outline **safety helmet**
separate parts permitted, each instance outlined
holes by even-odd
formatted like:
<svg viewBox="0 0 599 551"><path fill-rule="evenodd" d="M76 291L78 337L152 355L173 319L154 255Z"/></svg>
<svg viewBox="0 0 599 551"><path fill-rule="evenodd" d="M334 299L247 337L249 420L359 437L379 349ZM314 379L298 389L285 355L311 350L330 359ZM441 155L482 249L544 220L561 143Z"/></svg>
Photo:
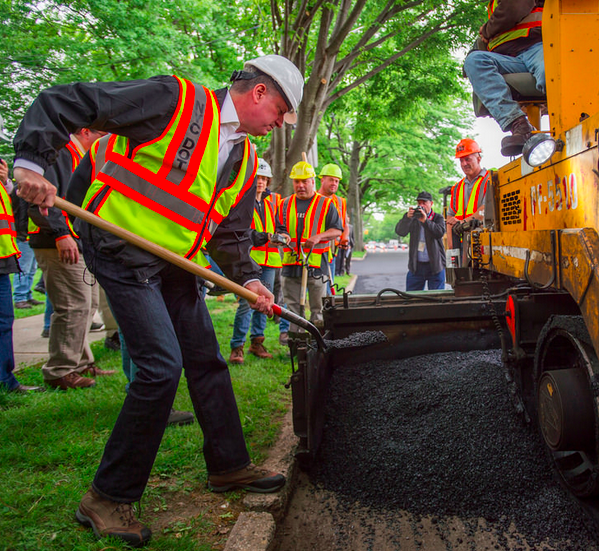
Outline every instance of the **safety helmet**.
<svg viewBox="0 0 599 551"><path fill-rule="evenodd" d="M341 169L338 165L331 163L324 165L319 175L320 179L324 176L329 176L337 178L341 180L342 178L342 173Z"/></svg>
<svg viewBox="0 0 599 551"><path fill-rule="evenodd" d="M315 172L313 167L308 163L304 161L300 161L293 166L290 174L290 178L294 180L303 180L315 177Z"/></svg>
<svg viewBox="0 0 599 551"><path fill-rule="evenodd" d="M272 78L280 88L279 92L281 92L288 105L289 110L284 116L284 120L289 124L295 124L297 120L297 109L302 99L303 95L304 80L298 68L288 59L280 55L270 54L247 61L244 65L244 69L251 67L255 67Z"/></svg>
<svg viewBox="0 0 599 551"><path fill-rule="evenodd" d="M0 139L10 142L12 141L12 138L7 134L4 126L4 122L2 117L0 114Z"/></svg>
<svg viewBox="0 0 599 551"><path fill-rule="evenodd" d="M474 153L481 153L481 149L477 142L472 139L468 138L463 138L458 144L456 148L456 158L462 158Z"/></svg>
<svg viewBox="0 0 599 551"><path fill-rule="evenodd" d="M272 173L270 165L263 159L262 158L258 158L258 166L256 174L256 176L261 176L269 178L272 178Z"/></svg>

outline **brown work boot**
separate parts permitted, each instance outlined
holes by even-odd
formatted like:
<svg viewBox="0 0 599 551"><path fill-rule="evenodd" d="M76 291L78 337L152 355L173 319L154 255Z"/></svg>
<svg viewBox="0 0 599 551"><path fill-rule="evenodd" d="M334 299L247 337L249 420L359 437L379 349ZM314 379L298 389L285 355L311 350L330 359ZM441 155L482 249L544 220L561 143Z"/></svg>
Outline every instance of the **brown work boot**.
<svg viewBox="0 0 599 551"><path fill-rule="evenodd" d="M285 477L281 474L273 472L260 468L252 463L243 469L234 472L221 475L209 475L208 480L208 488L214 492L218 493L228 491L235 489L245 489L251 492L264 493L274 492L280 489L285 483Z"/></svg>
<svg viewBox="0 0 599 551"><path fill-rule="evenodd" d="M86 388L95 386L95 380L93 379L82 377L75 371L57 379L45 380L45 383L49 386L63 390L67 390L70 388Z"/></svg>
<svg viewBox="0 0 599 551"><path fill-rule="evenodd" d="M91 527L94 533L99 539L110 536L121 539L133 547L139 547L145 545L151 538L151 530L136 519L132 504L115 502L102 497L91 488L83 497L76 512L76 519L85 526Z"/></svg>
<svg viewBox="0 0 599 551"><path fill-rule="evenodd" d="M523 147L526 142L532 135L534 128L529 122L526 116L521 116L512 123L510 130L513 135L502 138L501 145L501 151L502 155L507 157L521 155Z"/></svg>
<svg viewBox="0 0 599 551"><path fill-rule="evenodd" d="M104 376L116 374L116 370L103 370L98 367L94 364L89 364L81 373L81 375L90 376Z"/></svg>
<svg viewBox="0 0 599 551"><path fill-rule="evenodd" d="M289 336L288 332L281 332L279 338L279 343L282 345L287 345L289 341Z"/></svg>
<svg viewBox="0 0 599 551"><path fill-rule="evenodd" d="M266 358L268 359L273 358L272 354L268 353L266 349L263 344L265 337L256 337L251 339L251 344L249 350L250 353L260 358Z"/></svg>
<svg viewBox="0 0 599 551"><path fill-rule="evenodd" d="M229 359L229 363L238 364L243 364L244 362L244 353L243 346L238 346L240 347L233 348L230 355Z"/></svg>

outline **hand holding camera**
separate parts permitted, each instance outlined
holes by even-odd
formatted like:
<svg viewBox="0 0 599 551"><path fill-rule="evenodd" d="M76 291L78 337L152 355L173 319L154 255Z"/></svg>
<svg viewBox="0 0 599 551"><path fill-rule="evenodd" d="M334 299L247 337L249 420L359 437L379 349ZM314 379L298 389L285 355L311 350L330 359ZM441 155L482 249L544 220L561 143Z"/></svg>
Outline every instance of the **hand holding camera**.
<svg viewBox="0 0 599 551"><path fill-rule="evenodd" d="M417 219L415 220L422 221L426 218L426 214L423 208L419 206L415 206L417 207L411 207L410 210L412 214L412 218Z"/></svg>

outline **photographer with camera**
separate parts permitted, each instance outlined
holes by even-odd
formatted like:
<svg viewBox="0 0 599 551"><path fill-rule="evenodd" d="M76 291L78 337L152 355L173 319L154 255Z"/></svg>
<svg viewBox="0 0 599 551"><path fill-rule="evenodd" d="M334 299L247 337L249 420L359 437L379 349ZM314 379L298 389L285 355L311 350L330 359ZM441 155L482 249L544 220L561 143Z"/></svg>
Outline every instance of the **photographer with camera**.
<svg viewBox="0 0 599 551"><path fill-rule="evenodd" d="M406 291L412 291L423 290L427 282L429 290L445 289L445 253L442 238L445 233L445 222L443 216L434 212L432 208L433 204L432 194L423 190L417 197L417 206L410 208L396 226L395 231L399 236L404 237L410 232L408 272L406 278Z"/></svg>

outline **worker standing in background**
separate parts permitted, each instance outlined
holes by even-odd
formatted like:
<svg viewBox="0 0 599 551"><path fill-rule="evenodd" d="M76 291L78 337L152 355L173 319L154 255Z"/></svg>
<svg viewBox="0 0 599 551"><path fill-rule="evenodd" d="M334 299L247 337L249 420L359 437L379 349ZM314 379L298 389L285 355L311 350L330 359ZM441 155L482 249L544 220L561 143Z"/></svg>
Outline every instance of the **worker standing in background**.
<svg viewBox="0 0 599 551"><path fill-rule="evenodd" d="M542 37L542 17L544 0L491 0L488 5L488 21L480 27L479 49L470 51L464 63L464 71L471 83L475 93L504 132L510 131L512 135L502 139L501 153L505 156L515 156L521 154L524 145L531 136L534 129L519 105L513 98L509 87L502 75L510 73L531 73L535 78L537 90L545 95L545 74Z"/></svg>
<svg viewBox="0 0 599 551"><path fill-rule="evenodd" d="M337 254L345 254L348 245L349 237L349 219L347 213L347 206L346 199L338 196L337 193L342 176L341 168L335 164L329 163L324 166L319 175L321 183L318 193L332 200L338 212L343 225L343 231L340 237L331 242L328 255L323 257L323 262L322 269L326 276L330 276L330 282L327 283L327 293L331 295L331 286L334 282L335 268L335 259Z"/></svg>
<svg viewBox="0 0 599 551"><path fill-rule="evenodd" d="M296 110L303 96L303 77L295 65L279 55L265 55L245 63L243 70L232 73L232 87L214 91L174 75L119 83L79 83L49 88L28 109L15 139L15 173L21 197L44 208L52 206L56 189L41 176L74 129L83 126L113 133L100 140L78 167L84 187L71 183L69 198L95 214L197 263L207 265L201 250L204 246L228 277L258 295L253 308L272 315L272 294L259 282L260 269L250 258L249 226L252 218L257 157L248 135L263 136L274 128L297 121ZM151 539L151 530L136 518L132 504L142 498L166 426L183 368L196 415L204 433L203 453L208 473L208 487L219 493L237 488L258 492L273 492L284 486L285 476L256 467L250 460L226 362L221 355L210 317L200 292L196 276L81 220L75 226L82 240L86 262L105 290L138 372L131 384L90 489L82 498L75 517L99 537L113 536L138 547Z"/></svg>
<svg viewBox="0 0 599 551"><path fill-rule="evenodd" d="M251 226L251 238L253 245L250 256L261 268L260 280L264 286L272 292L276 272L281 270L282 265L281 256L277 244L270 241L276 231L276 209L272 201L266 201L263 195L272 176L271 168L264 159L259 158L256 176L256 195L253 218ZM257 310L252 311L247 300L239 297L239 303L236 313L233 326L233 334L230 344L231 350L229 362L236 364L244 364L244 349L247 333L251 326L250 338L251 342L249 352L259 358L270 359L274 356L267 351L264 345L267 316Z"/></svg>
<svg viewBox="0 0 599 551"><path fill-rule="evenodd" d="M279 325L279 343L284 346L288 344L289 337L288 333L290 326L290 322L286 319L275 315L272 320ZM280 304L282 307L287 308L286 304L284 303L282 290L281 277L281 270L275 270L275 278L273 286L273 291L275 303ZM275 213L278 213L279 206L283 198L280 194L270 190L271 177L268 180L267 188L264 193L265 201L273 205L275 209ZM279 244L279 251L282 258L283 255L282 248Z"/></svg>
<svg viewBox="0 0 599 551"><path fill-rule="evenodd" d="M445 222L442 215L433 211L433 198L429 192L421 191L417 197L417 208L410 207L396 226L395 231L399 236L403 237L410 233L408 272L406 276L406 291L413 291L423 290L427 284L429 290L445 289L445 270L446 258L442 239L445 232Z"/></svg>
<svg viewBox="0 0 599 551"><path fill-rule="evenodd" d="M459 159L460 165L465 177L452 187L450 202L447 211L448 250L459 250L458 257L462 258L463 252L462 239L463 233L461 229L464 222L475 220L474 226L482 222L484 215L484 205L487 188L491 173L481 166L482 152L477 142L468 138L464 138L457 144L455 157Z"/></svg>
<svg viewBox="0 0 599 551"><path fill-rule="evenodd" d="M321 195L315 191L315 172L312 166L306 162L300 161L293 166L290 175L293 182L294 194L284 199L279 207L278 222L285 229L291 240L284 248L282 276L282 286L285 303L290 310L299 315L301 309L300 304L305 298L306 289L302 287L302 269L308 269L307 285L311 315L309 320L318 325L322 325L322 300L326 293L326 282L321 269L323 257L327 255L331 241L341 235L343 227L342 222L332 200ZM291 323L290 331L297 332L297 327Z"/></svg>
<svg viewBox="0 0 599 551"><path fill-rule="evenodd" d="M15 366L13 343L13 332L14 314L10 275L19 272L18 258L21 254L16 243L16 232L10 195L12 184L8 177L8 166L5 160L0 159L0 389L10 392L16 392L23 393L43 390L42 388L22 385L16 378L13 373ZM2 117L0 115L0 140L11 142L10 138L5 131Z"/></svg>
<svg viewBox="0 0 599 551"><path fill-rule="evenodd" d="M80 253L79 238L64 213L56 208L51 208L47 216L42 216L37 206L33 205L27 210L31 220L29 233L31 246L34 251L37 262L43 273L47 297L53 307L49 333L48 358L42 368L45 385L63 390L94 387L95 380L89 377L112 375L115 370L101 370L96 364L87 336L95 310L93 306L94 294L97 290L86 277L87 265ZM60 197L66 197L71 175L94 142L107 133L79 127L71 135L68 143L58 152L55 163L48 168L45 177L55 186Z"/></svg>

